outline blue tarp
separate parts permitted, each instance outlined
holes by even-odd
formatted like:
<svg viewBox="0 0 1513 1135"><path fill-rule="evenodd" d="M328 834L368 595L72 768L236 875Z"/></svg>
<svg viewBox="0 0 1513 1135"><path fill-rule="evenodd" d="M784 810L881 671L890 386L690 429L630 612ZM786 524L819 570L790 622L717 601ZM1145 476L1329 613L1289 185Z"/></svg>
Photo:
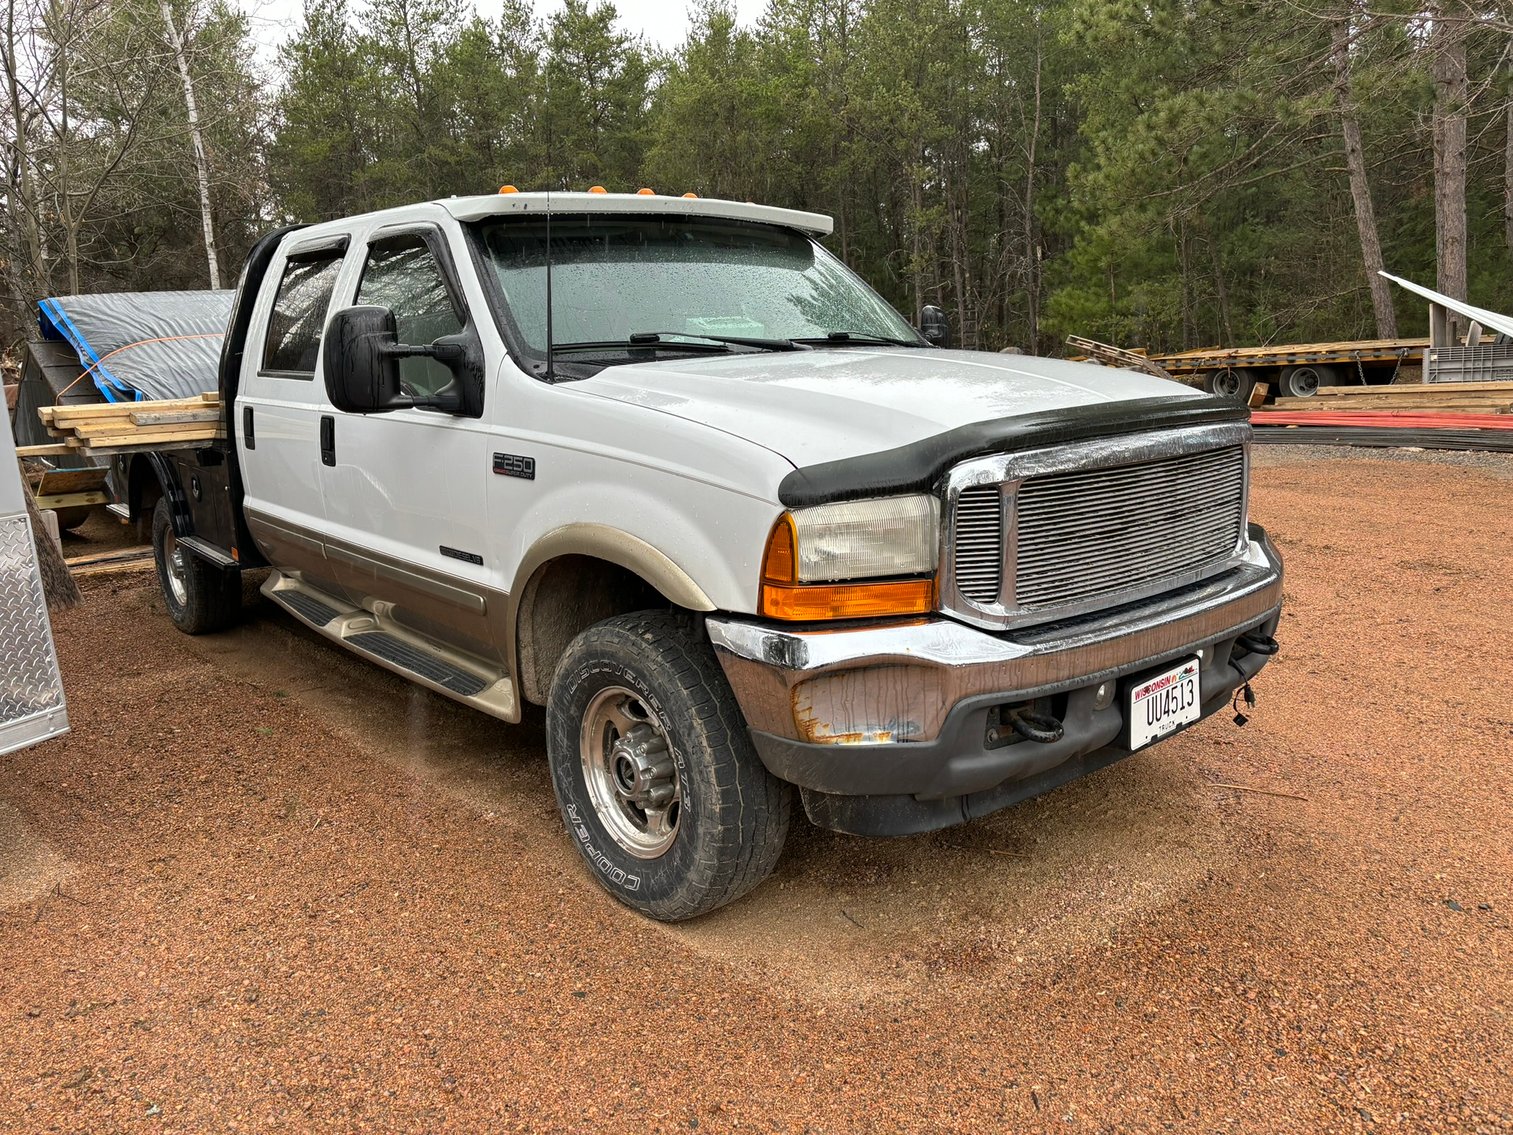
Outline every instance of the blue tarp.
<svg viewBox="0 0 1513 1135"><path fill-rule="evenodd" d="M217 390L219 356L235 292L205 290L98 294L47 298L39 302L39 327L44 338L66 343L78 356L81 369L109 402L186 398Z"/></svg>

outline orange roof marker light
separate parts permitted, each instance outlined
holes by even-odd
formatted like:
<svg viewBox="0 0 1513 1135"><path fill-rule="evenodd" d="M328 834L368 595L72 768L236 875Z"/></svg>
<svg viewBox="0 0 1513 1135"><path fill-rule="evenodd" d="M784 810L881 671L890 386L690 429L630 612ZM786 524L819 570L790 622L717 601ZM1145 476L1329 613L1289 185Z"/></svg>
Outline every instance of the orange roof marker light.
<svg viewBox="0 0 1513 1135"><path fill-rule="evenodd" d="M650 196L656 195L655 191L649 188L644 187L637 190L637 195Z"/></svg>
<svg viewBox="0 0 1513 1135"><path fill-rule="evenodd" d="M605 194L608 192L603 185L593 185L587 190L591 194Z"/></svg>
<svg viewBox="0 0 1513 1135"><path fill-rule="evenodd" d="M502 195L513 194L520 192L515 185L507 184L500 187L498 192Z"/></svg>
<svg viewBox="0 0 1513 1135"><path fill-rule="evenodd" d="M698 199L698 194L691 192L686 192L681 196L685 199Z"/></svg>

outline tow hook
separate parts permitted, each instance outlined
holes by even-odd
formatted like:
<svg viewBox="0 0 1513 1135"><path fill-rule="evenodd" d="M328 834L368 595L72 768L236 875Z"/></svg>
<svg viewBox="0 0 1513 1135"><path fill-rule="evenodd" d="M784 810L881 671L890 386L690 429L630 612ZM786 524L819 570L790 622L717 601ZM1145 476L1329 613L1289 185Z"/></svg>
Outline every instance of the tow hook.
<svg viewBox="0 0 1513 1135"><path fill-rule="evenodd" d="M1049 715L1037 713L1029 709L1014 709L1007 714L1007 722L1016 734L1025 740L1037 743L1048 744L1056 742L1063 738L1065 731L1063 722Z"/></svg>
<svg viewBox="0 0 1513 1135"><path fill-rule="evenodd" d="M1274 638L1255 632L1245 632L1236 639L1236 645L1242 653L1257 654L1269 657L1278 653L1279 645Z"/></svg>

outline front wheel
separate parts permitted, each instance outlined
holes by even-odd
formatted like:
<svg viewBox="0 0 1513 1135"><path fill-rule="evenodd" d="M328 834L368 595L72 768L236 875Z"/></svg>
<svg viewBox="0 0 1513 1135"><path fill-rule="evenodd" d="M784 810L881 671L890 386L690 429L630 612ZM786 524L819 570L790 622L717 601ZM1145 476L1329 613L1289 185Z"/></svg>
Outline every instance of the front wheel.
<svg viewBox="0 0 1513 1135"><path fill-rule="evenodd" d="M678 921L706 913L739 898L769 875L781 853L791 817L791 790L767 771L753 749L741 712L710 648L681 615L659 612L641 612L609 619L585 630L570 644L555 674L547 706L548 754L557 799L570 836L597 882L624 904L662 921Z"/></svg>
<svg viewBox="0 0 1513 1135"><path fill-rule="evenodd" d="M152 543L160 586L169 616L180 630L195 635L223 630L233 624L240 613L241 581L237 573L221 569L182 547L174 530L168 500L162 497L157 503L152 520Z"/></svg>
<svg viewBox="0 0 1513 1135"><path fill-rule="evenodd" d="M1217 397L1247 405L1255 385L1255 379L1241 370L1226 368L1220 370L1209 372L1204 376L1204 386L1207 391Z"/></svg>

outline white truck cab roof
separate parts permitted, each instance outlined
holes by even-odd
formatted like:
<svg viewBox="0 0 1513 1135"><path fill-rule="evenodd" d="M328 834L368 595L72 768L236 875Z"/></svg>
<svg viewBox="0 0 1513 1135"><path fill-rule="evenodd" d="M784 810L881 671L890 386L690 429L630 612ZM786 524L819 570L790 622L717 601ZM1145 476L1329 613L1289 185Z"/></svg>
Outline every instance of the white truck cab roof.
<svg viewBox="0 0 1513 1135"><path fill-rule="evenodd" d="M550 212L554 214L637 214L676 215L745 221L785 226L816 236L828 236L833 230L833 218L820 214L734 201L643 193L553 192L502 192L494 194L447 198L434 202L460 221L475 221L495 216Z"/></svg>

